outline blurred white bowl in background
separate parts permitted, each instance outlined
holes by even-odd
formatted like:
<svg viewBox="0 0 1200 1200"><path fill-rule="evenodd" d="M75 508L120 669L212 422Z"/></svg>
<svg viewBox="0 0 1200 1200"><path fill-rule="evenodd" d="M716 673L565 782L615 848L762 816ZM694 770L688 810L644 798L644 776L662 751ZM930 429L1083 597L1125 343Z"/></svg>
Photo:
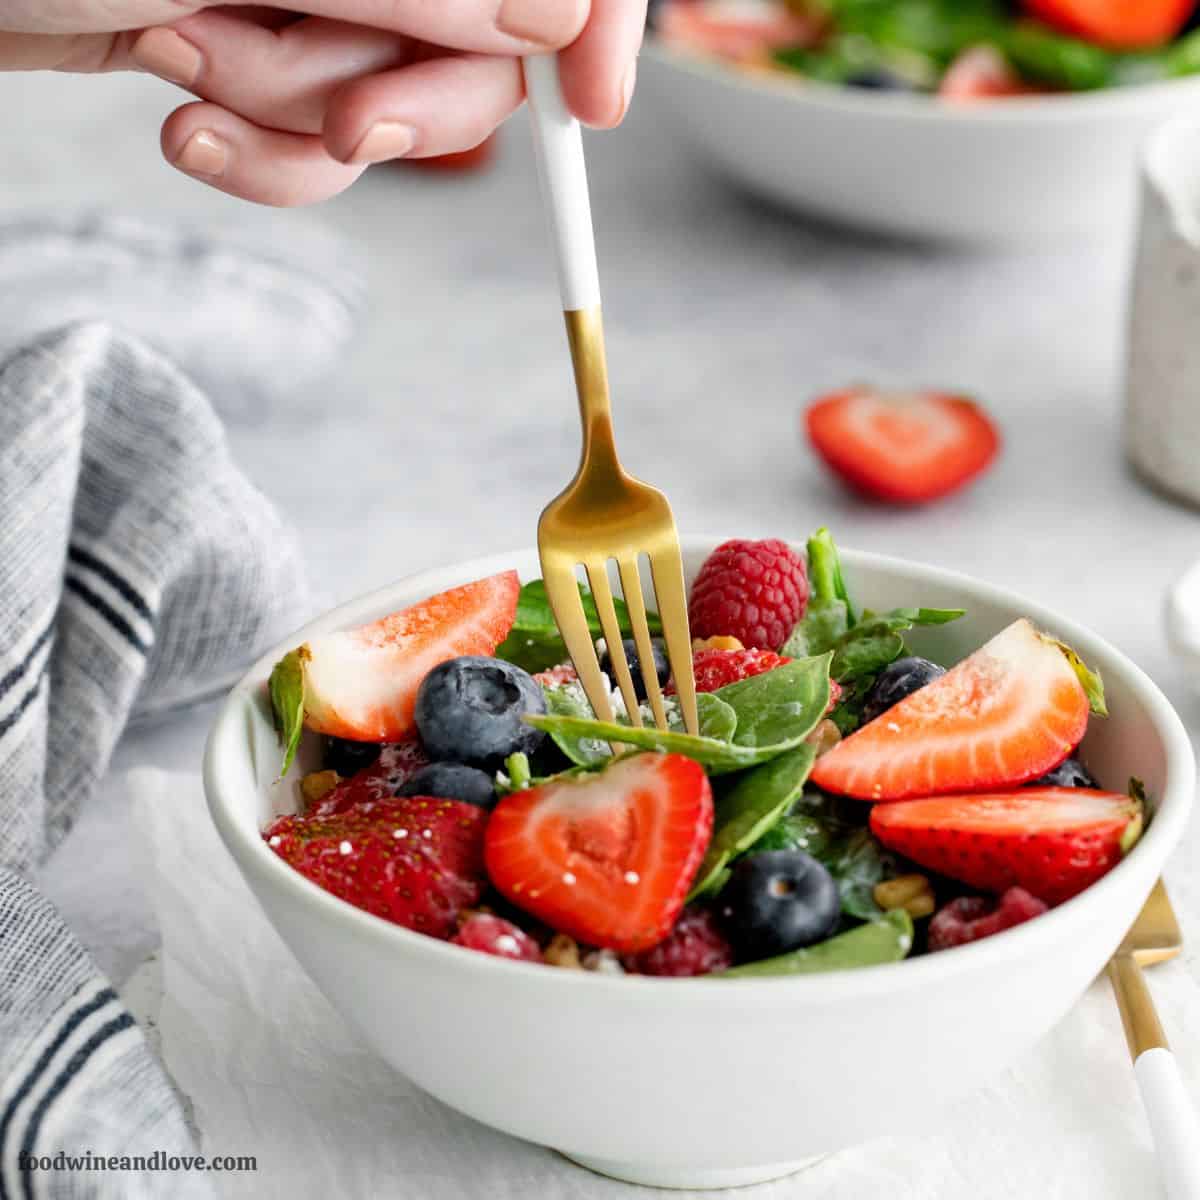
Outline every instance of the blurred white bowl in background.
<svg viewBox="0 0 1200 1200"><path fill-rule="evenodd" d="M1085 93L952 103L929 96L836 87L768 71L749 71L650 42L643 51L638 81L642 100L722 175L789 208L840 223L890 234L940 239L1005 241L1062 236L1116 236L1133 225L1138 158L1148 133L1171 116L1200 110L1200 77Z"/></svg>

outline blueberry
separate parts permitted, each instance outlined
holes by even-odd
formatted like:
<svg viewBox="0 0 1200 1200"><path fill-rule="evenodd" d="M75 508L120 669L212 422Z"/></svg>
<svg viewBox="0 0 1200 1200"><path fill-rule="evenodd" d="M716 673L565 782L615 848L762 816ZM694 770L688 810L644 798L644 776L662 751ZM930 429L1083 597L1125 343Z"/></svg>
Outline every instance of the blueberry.
<svg viewBox="0 0 1200 1200"><path fill-rule="evenodd" d="M639 652L635 641L629 638L621 640L633 682L635 694L639 700L647 700L647 692L642 676ZM652 646L654 665L660 688L666 684L670 676L670 668L661 639L652 639ZM618 684L612 665L607 645L599 657L600 669L612 680L614 687Z"/></svg>
<svg viewBox="0 0 1200 1200"><path fill-rule="evenodd" d="M1033 782L1028 786L1053 787L1066 787L1097 788L1098 784L1078 759L1069 757L1048 773Z"/></svg>
<svg viewBox="0 0 1200 1200"><path fill-rule="evenodd" d="M845 77L843 81L846 86L866 90L889 91L916 91L912 82L897 72L881 65L863 67Z"/></svg>
<svg viewBox="0 0 1200 1200"><path fill-rule="evenodd" d="M341 777L349 777L370 766L379 758L382 748L378 743L361 742L328 736L324 737L323 755L323 765L325 769L336 771Z"/></svg>
<svg viewBox="0 0 1200 1200"><path fill-rule="evenodd" d="M396 790L395 796L422 796L456 800L488 810L493 807L497 799L492 775L476 768L457 763L437 762L429 765L418 771Z"/></svg>
<svg viewBox="0 0 1200 1200"><path fill-rule="evenodd" d="M508 756L519 751L531 755L544 740L544 733L523 722L525 714L545 714L547 705L541 687L527 672L501 659L465 655L439 664L422 681L416 698L415 721L427 754L435 761L462 763L488 770L497 769Z"/></svg>
<svg viewBox="0 0 1200 1200"><path fill-rule="evenodd" d="M739 860L720 895L719 908L728 935L741 961L753 961L782 954L818 942L831 935L839 922L841 906L839 888L827 869L813 857L799 850L778 850L749 855Z"/></svg>
<svg viewBox="0 0 1200 1200"><path fill-rule="evenodd" d="M945 674L945 669L925 659L917 657L905 657L895 661L880 671L866 695L862 720L864 724L878 717L912 693Z"/></svg>

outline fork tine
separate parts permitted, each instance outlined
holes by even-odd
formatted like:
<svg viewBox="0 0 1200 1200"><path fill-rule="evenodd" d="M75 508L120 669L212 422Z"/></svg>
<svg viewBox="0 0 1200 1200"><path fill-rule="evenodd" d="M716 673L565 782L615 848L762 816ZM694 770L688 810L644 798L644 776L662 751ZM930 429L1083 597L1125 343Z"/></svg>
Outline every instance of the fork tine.
<svg viewBox="0 0 1200 1200"><path fill-rule="evenodd" d="M686 730L692 734L699 734L699 724L687 608L687 600L681 555L676 534L673 544L649 553L650 565L671 668Z"/></svg>
<svg viewBox="0 0 1200 1200"><path fill-rule="evenodd" d="M613 722L613 714L608 687L601 672L582 603L574 569L550 562L543 556L542 569L548 599L558 627L595 716L602 721Z"/></svg>
<svg viewBox="0 0 1200 1200"><path fill-rule="evenodd" d="M652 644L641 585L640 574L636 559L620 558L618 563L623 595L629 612L634 639L637 645L643 680L650 705L658 728L664 730L668 728L662 694L654 664Z"/></svg>
<svg viewBox="0 0 1200 1200"><path fill-rule="evenodd" d="M607 646L610 662L613 667L630 722L634 727L641 727L643 723L631 673L625 653L609 581L606 560L585 563L589 583Z"/></svg>

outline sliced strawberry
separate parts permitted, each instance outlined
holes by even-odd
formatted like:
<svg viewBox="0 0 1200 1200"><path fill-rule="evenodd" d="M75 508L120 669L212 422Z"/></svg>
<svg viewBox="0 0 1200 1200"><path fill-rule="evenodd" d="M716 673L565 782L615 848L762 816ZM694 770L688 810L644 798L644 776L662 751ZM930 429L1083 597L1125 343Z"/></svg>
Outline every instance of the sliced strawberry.
<svg viewBox="0 0 1200 1200"><path fill-rule="evenodd" d="M1053 905L1074 896L1115 866L1140 832L1143 816L1140 802L1128 796L1083 788L1031 788L1009 793L946 796L876 806L871 810L870 829L885 846L932 870L994 894L1016 886Z"/></svg>
<svg viewBox="0 0 1200 1200"><path fill-rule="evenodd" d="M1030 14L1057 28L1089 41L1115 49L1134 49L1152 47L1169 41L1181 31L1196 6L1196 0L1025 0L1023 7Z"/></svg>
<svg viewBox="0 0 1200 1200"><path fill-rule="evenodd" d="M432 667L460 655L490 655L509 632L514 621L520 585L516 571L509 571L441 593L369 625L314 638L294 652L302 669L304 725L318 732L359 741L399 742L414 732L413 713L417 689Z"/></svg>
<svg viewBox="0 0 1200 1200"><path fill-rule="evenodd" d="M1036 90L1024 82L1005 57L996 47L989 45L977 45L968 48L959 54L946 70L939 85L938 94L944 99L954 101L966 101L1033 94Z"/></svg>
<svg viewBox="0 0 1200 1200"><path fill-rule="evenodd" d="M939 498L965 485L991 463L1000 445L996 429L980 407L965 397L932 392L884 393L867 387L836 392L815 401L806 413L808 435L819 456L849 485L868 496L901 504L919 504Z"/></svg>
<svg viewBox="0 0 1200 1200"><path fill-rule="evenodd" d="M488 873L495 887L512 902L557 930L587 944L635 954L664 939L679 913L710 839L713 819L712 791L707 776L697 762L677 754L648 753L623 756L600 774L564 779L508 795L494 809L486 832L485 855Z"/></svg>
<svg viewBox="0 0 1200 1200"><path fill-rule="evenodd" d="M486 884L482 851L487 813L476 806L449 800L417 797L363 804L347 812L326 816L283 816L262 834L270 847L299 872L324 889L367 912L433 937L448 938L456 931L458 912L477 904Z"/></svg>
<svg viewBox="0 0 1200 1200"><path fill-rule="evenodd" d="M399 787L430 762L418 740L385 745L374 763L341 781L311 806L307 816L327 816L348 810L358 805L393 798Z"/></svg>
<svg viewBox="0 0 1200 1200"><path fill-rule="evenodd" d="M838 744L817 762L811 777L823 790L871 801L891 801L963 791L979 791L1014 786L1033 780L1060 763L1083 738L1089 715L1089 698L1061 644L1039 634L1028 620L1018 620L948 672L914 692Z"/></svg>
<svg viewBox="0 0 1200 1200"><path fill-rule="evenodd" d="M656 7L655 27L658 37L666 44L735 60L751 58L764 51L779 47L801 47L813 45L820 35L824 24L819 19L790 11L785 5L768 0L668 0Z"/></svg>

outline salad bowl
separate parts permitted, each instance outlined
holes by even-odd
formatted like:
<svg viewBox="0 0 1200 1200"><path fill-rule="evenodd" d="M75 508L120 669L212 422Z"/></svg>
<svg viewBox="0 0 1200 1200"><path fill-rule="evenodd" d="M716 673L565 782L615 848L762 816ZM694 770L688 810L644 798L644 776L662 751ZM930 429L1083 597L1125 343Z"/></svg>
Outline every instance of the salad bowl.
<svg viewBox="0 0 1200 1200"><path fill-rule="evenodd" d="M1139 156L1148 135L1168 119L1200 108L1200 76L1076 94L1003 97L955 104L932 96L833 86L775 72L751 71L651 40L643 52L639 80L641 98L672 136L677 136L719 175L786 208L832 222L892 235L935 240L1007 242L1065 237L1120 236L1133 229Z"/></svg>
<svg viewBox="0 0 1200 1200"><path fill-rule="evenodd" d="M1093 722L1082 752L1102 786L1123 789L1131 774L1144 780L1152 816L1141 840L1107 876L1041 917L981 941L910 961L800 977L678 980L560 970L473 953L383 921L314 886L269 849L260 832L275 816L297 810L295 779L313 766L311 745L283 778L267 692L268 675L287 645L261 659L228 696L214 724L205 759L205 787L215 825L264 912L333 1006L383 1059L445 1104L496 1129L555 1149L587 1167L624 1180L670 1187L728 1187L783 1175L828 1152L880 1135L928 1130L938 1111L993 1078L1066 1014L1107 961L1144 902L1185 826L1196 782L1190 740L1164 696L1134 664L1086 628L1008 592L951 572L868 553L843 554L849 585L861 604L878 610L906 602L967 610L960 622L913 633L913 650L952 663L1022 615L1071 644L1104 677L1111 717ZM287 643L363 623L453 586L511 568L536 579L538 556L529 550L426 572L351 602L320 618ZM683 557L690 580L719 538L683 538Z"/></svg>

